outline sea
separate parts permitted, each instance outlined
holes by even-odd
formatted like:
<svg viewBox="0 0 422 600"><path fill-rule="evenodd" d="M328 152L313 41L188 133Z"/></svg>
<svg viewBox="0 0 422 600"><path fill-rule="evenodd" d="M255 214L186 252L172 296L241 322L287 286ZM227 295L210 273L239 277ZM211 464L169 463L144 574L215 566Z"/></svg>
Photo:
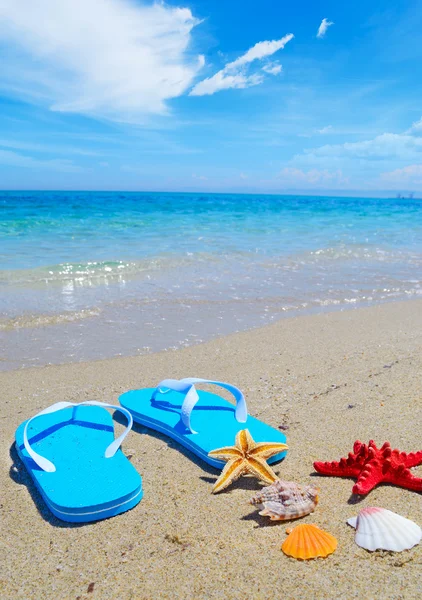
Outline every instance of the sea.
<svg viewBox="0 0 422 600"><path fill-rule="evenodd" d="M249 194L81 192L0 192L0 300L1 370L140 354L194 345L211 338L267 324L284 317L367 306L391 301L422 298L422 200L398 198L391 199Z"/></svg>

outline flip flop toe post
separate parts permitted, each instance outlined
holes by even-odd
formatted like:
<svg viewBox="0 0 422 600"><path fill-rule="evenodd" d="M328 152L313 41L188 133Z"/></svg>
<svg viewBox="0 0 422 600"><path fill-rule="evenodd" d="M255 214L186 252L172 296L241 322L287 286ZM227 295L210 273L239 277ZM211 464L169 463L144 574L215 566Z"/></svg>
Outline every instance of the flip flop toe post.
<svg viewBox="0 0 422 600"><path fill-rule="evenodd" d="M119 403L132 414L134 421L167 435L181 444L212 466L221 468L226 464L222 461L208 456L209 451L222 447L233 446L237 432L247 428L256 442L286 442L285 436L279 431L248 414L246 402L242 392L236 387L227 383L196 378L186 378L179 380L168 379L163 381L156 387L129 391L120 396ZM227 390L235 397L236 405L232 404L217 394L197 389L196 384L214 384ZM286 451L269 458L268 463L278 462L285 457Z"/></svg>
<svg viewBox="0 0 422 600"><path fill-rule="evenodd" d="M132 417L124 408L92 401L79 404L61 402L54 404L20 425L16 432L16 446L19 455L51 512L61 520L71 522L89 522L117 515L135 506L142 498L142 481L139 474L120 449L121 444L132 427ZM114 440L114 429L112 417L104 408L115 409L123 412L130 423L118 438Z"/></svg>

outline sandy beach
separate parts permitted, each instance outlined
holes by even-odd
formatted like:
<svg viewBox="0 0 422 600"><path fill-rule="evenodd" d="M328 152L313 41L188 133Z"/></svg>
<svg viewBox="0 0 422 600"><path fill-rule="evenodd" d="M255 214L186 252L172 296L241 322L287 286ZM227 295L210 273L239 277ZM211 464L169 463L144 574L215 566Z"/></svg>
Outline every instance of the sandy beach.
<svg viewBox="0 0 422 600"><path fill-rule="evenodd" d="M337 460L351 451L355 439L381 444L388 439L395 448L408 452L422 449L422 301L408 301L328 314L285 319L266 327L224 337L193 347L143 356L11 371L1 375L1 493L2 562L0 592L1 599L93 599L208 598L410 599L422 597L422 545L401 553L367 552L354 544L354 532L345 522L365 506L382 506L422 524L422 494L381 484L366 497L351 497L352 480L315 475L313 460ZM338 538L338 550L328 558L302 562L287 558L280 549L290 523L271 523L249 504L249 499L261 486L255 479L243 478L219 495L210 494L218 472L160 434L135 426L122 447L143 477L144 498L136 508L115 518L84 525L68 525L51 516L14 451L14 431L21 422L59 399L77 402L92 399L116 403L119 394L129 389L153 386L163 378L195 376L232 382L244 391L250 413L276 427L284 426L290 451L285 460L274 467L280 478L319 485L321 492L316 512L299 521L317 524ZM413 471L422 477L422 466Z"/></svg>

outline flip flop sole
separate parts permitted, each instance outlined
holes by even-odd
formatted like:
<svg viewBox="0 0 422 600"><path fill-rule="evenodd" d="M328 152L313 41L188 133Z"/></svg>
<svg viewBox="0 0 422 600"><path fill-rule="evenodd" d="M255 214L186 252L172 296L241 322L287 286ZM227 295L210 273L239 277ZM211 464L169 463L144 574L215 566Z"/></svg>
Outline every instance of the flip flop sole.
<svg viewBox="0 0 422 600"><path fill-rule="evenodd" d="M224 461L209 457L207 453L218 448L234 445L236 434L243 429L248 429L256 442L273 442L286 443L286 438L281 432L249 415L245 423L239 423L234 416L234 405L217 395L209 392L198 390L199 399L192 413L192 427L199 433L191 433L183 424L180 419L180 412L182 404L181 395L173 391L168 392L158 399L151 401L151 397L156 388L145 388L145 389L129 391L119 397L120 405L132 413L134 421L168 436L179 443L209 464L220 469L225 465ZM272 464L281 460L286 456L286 450L270 458L267 462Z"/></svg>
<svg viewBox="0 0 422 600"><path fill-rule="evenodd" d="M113 421L109 413L98 407L80 406L44 415L31 423L28 430L31 447L38 453L50 460L57 467L55 472L44 472L28 454L24 446L23 433L26 422L22 423L16 431L16 445L18 453L41 495L51 512L61 520L71 522L90 522L119 514L135 506L142 498L142 478L120 449L110 458L104 458L104 451L114 438Z"/></svg>

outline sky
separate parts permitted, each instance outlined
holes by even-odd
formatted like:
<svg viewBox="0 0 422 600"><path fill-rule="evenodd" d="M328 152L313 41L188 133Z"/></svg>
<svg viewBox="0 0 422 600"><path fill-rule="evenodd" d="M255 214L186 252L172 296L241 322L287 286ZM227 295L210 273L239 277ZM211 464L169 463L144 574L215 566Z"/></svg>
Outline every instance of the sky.
<svg viewBox="0 0 422 600"><path fill-rule="evenodd" d="M365 194L372 195L422 193L422 2L418 0L355 0L351 3L327 0L197 0L157 2L135 0L0 0L0 189L209 191L214 192Z"/></svg>

